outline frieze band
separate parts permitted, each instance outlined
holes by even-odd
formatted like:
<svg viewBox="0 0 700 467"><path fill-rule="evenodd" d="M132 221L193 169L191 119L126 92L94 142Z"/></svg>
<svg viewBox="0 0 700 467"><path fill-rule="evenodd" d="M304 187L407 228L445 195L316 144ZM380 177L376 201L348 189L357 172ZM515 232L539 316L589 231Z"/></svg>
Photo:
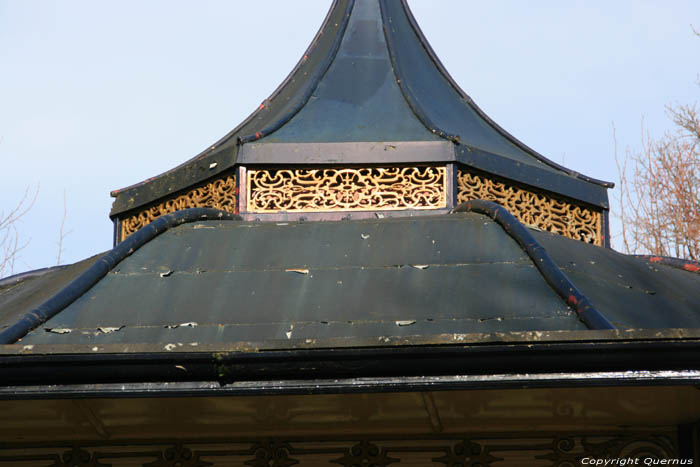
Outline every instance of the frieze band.
<svg viewBox="0 0 700 467"><path fill-rule="evenodd" d="M447 207L447 170L445 166L424 165L420 166L372 167L248 169L246 179L246 206L240 208L252 213L358 211L416 210L438 209ZM503 205L520 221L540 229L599 246L603 246L602 212L570 201L536 192L462 169L457 169L457 204L473 199L491 200ZM229 174L199 186L183 194L172 197L120 220L120 241L162 215L182 209L196 207L211 207L237 213L236 176Z"/></svg>
<svg viewBox="0 0 700 467"><path fill-rule="evenodd" d="M550 232L562 235L574 239L601 246L603 245L602 217L601 212L560 199L555 198L531 191L464 170L459 170L457 177L457 204L474 199L482 199L496 202L502 205L522 223Z"/></svg>
<svg viewBox="0 0 700 467"><path fill-rule="evenodd" d="M380 210L431 209L446 207L446 168L442 166L414 166L406 167L321 168L317 169L249 169L247 178L248 196L247 211L259 213L326 211Z"/></svg>
<svg viewBox="0 0 700 467"><path fill-rule="evenodd" d="M236 465L258 467L321 466L338 465L347 467L362 466L386 467L390 465L455 466L507 466L574 467L582 464L582 460L601 458L678 459L679 451L674 431L664 433L634 433L588 434L568 433L555 435L539 433L503 435L456 435L437 437L397 437L393 438L322 440L305 439L287 440L274 439L217 441L167 442L110 442L57 445L16 446L6 445L0 446L0 466L65 467L113 467L121 466L164 467L201 467L223 465Z"/></svg>

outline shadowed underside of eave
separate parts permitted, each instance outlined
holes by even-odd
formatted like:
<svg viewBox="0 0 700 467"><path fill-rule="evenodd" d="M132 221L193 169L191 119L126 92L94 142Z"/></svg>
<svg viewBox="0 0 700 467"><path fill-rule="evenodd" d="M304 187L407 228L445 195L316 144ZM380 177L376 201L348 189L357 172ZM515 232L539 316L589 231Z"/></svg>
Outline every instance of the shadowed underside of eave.
<svg viewBox="0 0 700 467"><path fill-rule="evenodd" d="M422 35L405 2L378 0L339 0L334 2L323 26L300 62L278 89L242 124L197 157L170 171L141 183L112 193L115 198L112 215L143 205L221 174L239 163L239 149L255 141L258 147L278 143L303 145L296 158L286 158L288 164L310 164L305 154L309 145L346 142L434 142L448 140L467 151L476 151L495 161L495 175L509 176L498 171L499 163L530 167L555 177L584 183L591 192L604 191L607 184L577 174L546 159L514 138L489 119L451 79ZM523 182L538 187L541 176ZM366 163L383 163L382 155Z"/></svg>

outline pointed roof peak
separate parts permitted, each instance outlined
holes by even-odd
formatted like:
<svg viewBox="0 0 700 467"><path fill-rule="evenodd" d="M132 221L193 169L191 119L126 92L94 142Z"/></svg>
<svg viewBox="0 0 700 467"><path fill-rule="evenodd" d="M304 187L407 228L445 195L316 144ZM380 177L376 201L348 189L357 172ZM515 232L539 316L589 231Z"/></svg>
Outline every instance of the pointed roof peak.
<svg viewBox="0 0 700 467"><path fill-rule="evenodd" d="M424 162L458 161L482 171L607 208L607 195L601 195L614 184L590 178L554 163L516 139L487 116L449 75L420 30L405 0L335 0L319 31L300 61L279 87L240 125L198 156L168 172L142 183L112 192L116 199L112 215L146 204L165 195L182 190L239 165L252 164L272 164L420 162L420 153L425 156ZM389 143L402 149L411 147L419 149L380 155L371 148L378 144ZM572 180L577 188L572 192L567 186Z"/></svg>

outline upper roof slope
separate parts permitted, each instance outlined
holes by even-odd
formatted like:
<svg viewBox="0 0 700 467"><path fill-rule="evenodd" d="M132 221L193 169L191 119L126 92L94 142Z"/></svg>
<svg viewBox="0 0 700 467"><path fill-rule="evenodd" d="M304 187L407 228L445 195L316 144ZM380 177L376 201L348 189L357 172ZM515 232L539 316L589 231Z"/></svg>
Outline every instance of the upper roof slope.
<svg viewBox="0 0 700 467"><path fill-rule="evenodd" d="M613 184L585 177L548 160L510 135L484 114L450 77L421 33L405 1L369 0L335 0L319 32L302 59L280 87L249 117L230 133L195 158L170 171L136 185L112 192L115 199L112 215L135 207L223 172L241 161L241 148L245 149L247 162L265 163L271 152L286 150L284 144L307 145L290 151L284 163L311 163L304 155L315 145L328 143L363 142L454 142L459 147L453 151L470 163L474 159L463 155L473 150L491 161L491 166L477 168L498 171L498 162L517 167L527 166L531 171L528 180L519 180L538 186L540 173L567 178L574 183L584 182L592 190L603 190ZM443 148L422 146L427 161L446 156ZM329 159L336 163L358 163L346 153ZM381 155L371 160L362 160L367 163L382 163ZM274 143L280 144L272 149L264 146Z"/></svg>

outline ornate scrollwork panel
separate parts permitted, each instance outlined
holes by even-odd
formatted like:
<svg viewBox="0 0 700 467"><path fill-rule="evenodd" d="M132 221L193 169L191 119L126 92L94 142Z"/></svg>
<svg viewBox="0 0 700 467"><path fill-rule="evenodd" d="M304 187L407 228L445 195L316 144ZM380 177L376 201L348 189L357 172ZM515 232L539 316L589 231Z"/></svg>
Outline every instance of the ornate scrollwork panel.
<svg viewBox="0 0 700 467"><path fill-rule="evenodd" d="M365 439L346 450L343 456L329 461L333 463L339 464L345 467L364 466L384 467L390 464L400 462L401 459L389 457L386 448L381 448Z"/></svg>
<svg viewBox="0 0 700 467"><path fill-rule="evenodd" d="M599 246L603 246L602 213L593 209L581 206L565 200L548 196L495 180L464 170L459 170L457 177L458 192L457 203L465 202L474 199L482 199L496 202L504 206L521 222L540 229Z"/></svg>
<svg viewBox="0 0 700 467"><path fill-rule="evenodd" d="M111 467L111 464L102 463L97 460L95 455L77 447L75 447L70 450L66 451L52 464L48 467Z"/></svg>
<svg viewBox="0 0 700 467"><path fill-rule="evenodd" d="M160 216L183 209L199 207L207 207L219 209L236 214L237 205L236 186L236 179L234 175L226 175L190 190L186 193L168 198L158 204L146 208L128 217L121 220L120 241L124 239Z"/></svg>
<svg viewBox="0 0 700 467"><path fill-rule="evenodd" d="M200 460L198 454L194 454L191 450L180 445L174 445L176 446L167 448L162 452L158 453L158 459L152 462L143 465L143 467L205 467L212 466L212 463Z"/></svg>
<svg viewBox="0 0 700 467"><path fill-rule="evenodd" d="M582 464L584 459L599 459L608 460L608 465L614 465L613 461L617 459L626 460L618 465L659 465L658 461L663 459L668 466L668 460L677 458L680 465L686 464L687 460L682 463L678 457L678 448L675 440L666 435L649 434L640 436L619 436L603 437L589 436L577 438L570 436L556 437L551 443L551 451L546 454L536 456L537 459L549 460L552 467L575 467ZM591 465L589 461L584 462Z"/></svg>
<svg viewBox="0 0 700 467"><path fill-rule="evenodd" d="M266 440L256 444L250 449L255 458L244 461L244 464L253 467L288 467L299 463L299 461L290 457L291 446L287 443L285 443L275 440Z"/></svg>
<svg viewBox="0 0 700 467"><path fill-rule="evenodd" d="M411 167L376 167L303 169L299 168L283 169L249 169L247 177L248 211L262 213L324 211L377 210L432 209L446 207L446 168L437 166L413 166Z"/></svg>
<svg viewBox="0 0 700 467"><path fill-rule="evenodd" d="M34 445L0 445L0 466L55 467L108 467L112 466L157 467L199 467L224 465L282 467L298 465L340 465L348 467L380 467L406 465L464 467L491 467L516 465L520 467L573 467L581 465L596 465L591 460L607 460L609 465L662 465L671 465L667 460L676 460L675 465L692 465L693 460L681 457L675 430L662 432L578 433L520 433L486 434L427 436L384 436L361 439L344 437L336 440L330 438L268 439L195 440L169 444L160 439L150 443L144 439L135 443L102 440L95 442L87 441L68 450L65 443L38 443ZM617 459L640 459L636 463L628 461L613 463Z"/></svg>
<svg viewBox="0 0 700 467"><path fill-rule="evenodd" d="M449 467L478 466L487 466L494 462L504 460L490 454L490 449L469 440L463 440L450 447L446 447L446 455L434 458L432 460L443 464Z"/></svg>

